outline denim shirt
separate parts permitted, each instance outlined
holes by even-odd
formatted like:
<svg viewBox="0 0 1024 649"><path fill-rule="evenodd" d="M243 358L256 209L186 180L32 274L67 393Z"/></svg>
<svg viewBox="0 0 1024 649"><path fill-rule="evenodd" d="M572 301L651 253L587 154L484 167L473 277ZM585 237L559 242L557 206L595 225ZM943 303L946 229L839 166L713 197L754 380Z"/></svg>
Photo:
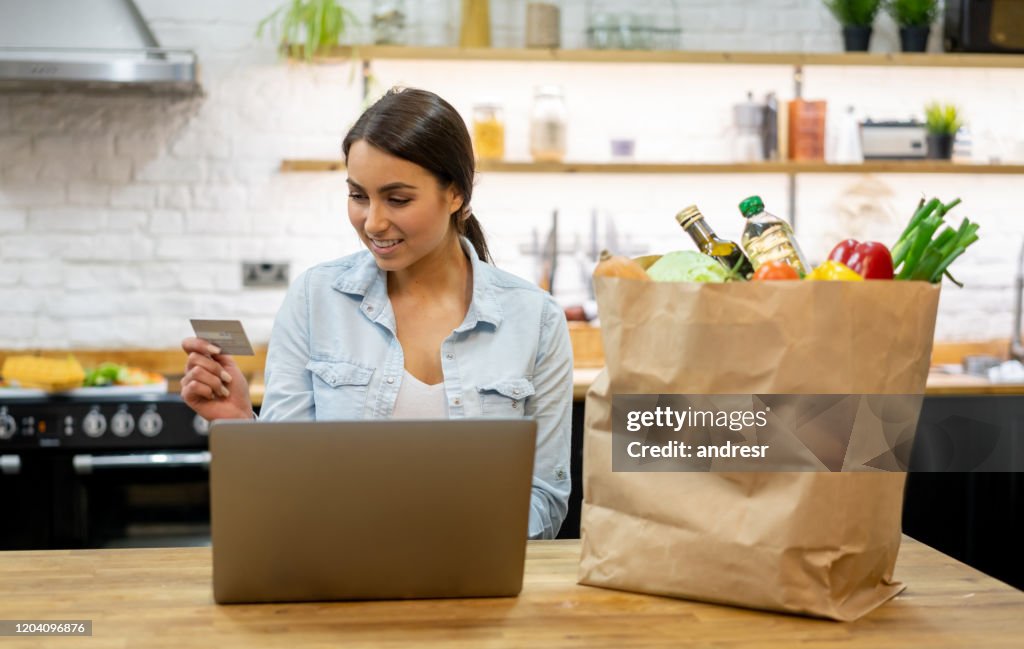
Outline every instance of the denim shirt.
<svg viewBox="0 0 1024 649"><path fill-rule="evenodd" d="M572 397L572 354L565 316L551 296L534 285L482 261L470 251L473 293L465 319L441 344L441 360L448 417L536 418L537 434L528 534L530 538L554 538L566 514L570 485L569 464ZM403 376L404 354L396 333L396 321L387 291L386 273L377 266L370 252L366 250L312 267L297 278L290 287L272 328L265 370L265 394L259 417L260 421L299 420L380 419L391 417ZM472 250L464 239L463 249Z"/></svg>

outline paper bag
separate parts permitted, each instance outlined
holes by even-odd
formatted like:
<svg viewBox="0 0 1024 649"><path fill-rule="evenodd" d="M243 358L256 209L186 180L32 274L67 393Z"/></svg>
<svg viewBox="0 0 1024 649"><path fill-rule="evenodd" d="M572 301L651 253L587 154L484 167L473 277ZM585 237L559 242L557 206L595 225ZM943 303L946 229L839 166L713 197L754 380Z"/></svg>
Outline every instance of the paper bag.
<svg viewBox="0 0 1024 649"><path fill-rule="evenodd" d="M762 473L612 472L612 394L923 394L927 377L940 287L922 282L843 282L777 281L718 284L641 282L605 277L594 279L607 366L587 394L583 470L582 549L579 578L583 584L844 620L856 620L900 592L904 586L891 579L900 543L904 473L844 473L814 472Z"/></svg>

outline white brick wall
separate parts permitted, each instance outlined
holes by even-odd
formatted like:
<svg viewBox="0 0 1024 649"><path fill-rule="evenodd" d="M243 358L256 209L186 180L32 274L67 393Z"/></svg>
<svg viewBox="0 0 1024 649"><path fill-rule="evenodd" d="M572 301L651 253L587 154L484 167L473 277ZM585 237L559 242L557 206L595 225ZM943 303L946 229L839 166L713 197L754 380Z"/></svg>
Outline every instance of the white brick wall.
<svg viewBox="0 0 1024 649"><path fill-rule="evenodd" d="M312 264L360 249L346 217L342 174L278 174L277 167L284 157L334 157L360 106L358 75L351 65L284 65L275 60L272 43L254 40L255 23L283 0L143 0L138 3L164 45L196 48L203 64L204 98L183 101L127 96L0 94L0 347L171 347L189 333L189 317L242 317L255 341L266 341L283 290L242 290L240 262L261 259L291 262L293 277ZM636 137L639 159L724 161L730 158L730 107L749 91L792 96L792 80L786 67L635 65L548 65L378 61L374 67L381 88L398 83L427 87L447 97L465 116L485 96L506 107L508 158L527 159L527 120L534 85L554 82L564 86L570 115L569 159L607 160L609 136ZM955 268L967 289L944 288L937 335L944 340L1009 336L1013 266L1024 232L1018 212L1020 176L803 176L799 180L798 227L805 250L820 260L837 238L853 235L891 241L921 194L964 198L963 213L982 223L982 240ZM535 262L518 251L559 209L563 246L588 239L591 214L596 211L602 228L612 218L621 236L657 252L690 245L671 218L680 207L696 201L723 236L739 237L736 203L747 194L760 193L774 212L786 213L787 191L784 176L723 176L483 174L472 201L487 230L499 266L532 278ZM1024 71L926 70L808 68L804 94L828 99L834 111L853 103L861 116L906 117L932 97L959 101L975 129L976 149L1007 158L1024 135L1017 113L1024 100ZM676 0L684 48L835 51L841 48L838 27L818 0ZM457 34L458 0L409 1L411 42L440 45ZM521 46L524 3L492 0L495 45ZM564 0L562 39L566 47L582 47L588 7L584 0ZM610 10L654 11L671 22L671 2L620 2ZM880 18L872 48L897 50L895 28ZM351 5L367 25L371 1L357 0ZM576 281L570 258L565 258L560 281Z"/></svg>

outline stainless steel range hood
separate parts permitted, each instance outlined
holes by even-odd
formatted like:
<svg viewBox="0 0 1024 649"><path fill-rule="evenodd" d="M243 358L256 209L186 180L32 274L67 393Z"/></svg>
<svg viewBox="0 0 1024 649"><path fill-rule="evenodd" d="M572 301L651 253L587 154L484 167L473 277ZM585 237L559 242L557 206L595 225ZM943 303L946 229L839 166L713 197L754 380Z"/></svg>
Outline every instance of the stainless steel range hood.
<svg viewBox="0 0 1024 649"><path fill-rule="evenodd" d="M0 90L33 91L67 90L140 91L150 93L195 94L199 92L197 56L190 50L162 49L132 0L0 0Z"/></svg>

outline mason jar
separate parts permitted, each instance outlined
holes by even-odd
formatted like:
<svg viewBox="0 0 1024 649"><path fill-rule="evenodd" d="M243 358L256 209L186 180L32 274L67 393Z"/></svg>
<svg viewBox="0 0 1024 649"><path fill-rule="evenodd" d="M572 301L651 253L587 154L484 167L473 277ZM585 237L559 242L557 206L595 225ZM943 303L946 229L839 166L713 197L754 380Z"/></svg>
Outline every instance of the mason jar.
<svg viewBox="0 0 1024 649"><path fill-rule="evenodd" d="M473 108L473 143L476 156L478 160L500 160L504 157L505 141L505 128L502 107L495 103L477 103Z"/></svg>
<svg viewBox="0 0 1024 649"><path fill-rule="evenodd" d="M530 153L535 162L563 162L566 153L567 114L562 88L553 84L536 87L530 122Z"/></svg>

